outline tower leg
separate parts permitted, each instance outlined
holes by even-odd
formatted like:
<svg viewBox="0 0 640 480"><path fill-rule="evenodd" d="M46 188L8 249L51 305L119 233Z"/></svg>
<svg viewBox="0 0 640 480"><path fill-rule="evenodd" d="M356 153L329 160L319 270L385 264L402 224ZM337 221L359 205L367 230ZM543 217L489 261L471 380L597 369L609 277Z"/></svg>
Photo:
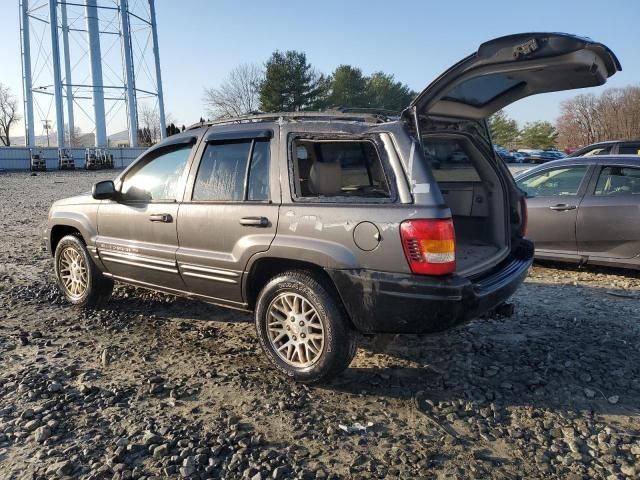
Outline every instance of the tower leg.
<svg viewBox="0 0 640 480"><path fill-rule="evenodd" d="M73 95L71 71L71 63L69 53L69 29L67 13L67 7L66 2L61 2L61 17L62 39L64 59L65 79L65 89L67 109L68 141L68 146L73 146L73 141L75 130L73 104Z"/></svg>
<svg viewBox="0 0 640 480"><path fill-rule="evenodd" d="M64 147L64 120L62 96L62 87L60 67L60 57L58 33L57 8L57 0L49 0L51 41L52 55L54 86L54 93L56 116L57 146L60 148Z"/></svg>
<svg viewBox="0 0 640 480"><path fill-rule="evenodd" d="M121 36L122 46L122 50L124 54L125 66L126 89L127 95L127 106L129 122L129 144L131 148L137 146L138 123L137 118L137 103L135 85L135 79L132 54L128 8L128 0L119 0L121 26L122 38Z"/></svg>
<svg viewBox="0 0 640 480"><path fill-rule="evenodd" d="M88 35L92 82L93 86L93 99L95 122L95 143L96 147L107 147L107 142L103 79L101 61L101 53L99 33L98 11L96 0L86 0L86 19Z"/></svg>
<svg viewBox="0 0 640 480"><path fill-rule="evenodd" d="M161 72L157 31L156 15L155 10L155 4L154 0L149 0L151 25L153 42L153 49L155 62L158 102L160 123L161 137L164 139L166 135L166 128L163 93L162 88Z"/></svg>
<svg viewBox="0 0 640 480"><path fill-rule="evenodd" d="M35 147L35 141L32 82L31 71L30 40L29 9L29 0L22 0L20 7L21 35L22 45L22 57L23 83L25 134L25 142L27 147Z"/></svg>

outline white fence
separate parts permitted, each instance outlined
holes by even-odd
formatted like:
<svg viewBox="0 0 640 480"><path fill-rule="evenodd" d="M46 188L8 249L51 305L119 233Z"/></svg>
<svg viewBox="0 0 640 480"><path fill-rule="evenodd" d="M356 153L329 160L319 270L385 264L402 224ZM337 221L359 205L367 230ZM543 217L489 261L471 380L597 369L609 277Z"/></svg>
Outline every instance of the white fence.
<svg viewBox="0 0 640 480"><path fill-rule="evenodd" d="M48 171L58 169L58 148L37 148L31 149L24 147L0 147L0 170L30 170L30 156L31 152L40 154L45 158ZM123 147L125 148L106 148L101 150L113 154L114 168L125 168L147 149L143 147L135 148ZM86 148L71 148L65 150L73 156L75 167L79 169L84 168L85 156Z"/></svg>

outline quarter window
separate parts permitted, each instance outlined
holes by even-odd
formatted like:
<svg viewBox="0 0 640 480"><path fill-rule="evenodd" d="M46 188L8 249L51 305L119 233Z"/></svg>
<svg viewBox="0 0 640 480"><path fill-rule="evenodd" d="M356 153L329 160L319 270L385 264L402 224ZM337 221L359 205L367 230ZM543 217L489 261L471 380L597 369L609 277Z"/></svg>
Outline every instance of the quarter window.
<svg viewBox="0 0 640 480"><path fill-rule="evenodd" d="M596 186L595 195L602 196L636 195L640 195L640 169L627 167L615 166L609 166L603 168L601 172Z"/></svg>
<svg viewBox="0 0 640 480"><path fill-rule="evenodd" d="M292 151L294 155L294 185L296 197L311 197L320 198L325 197L390 198L390 190L378 152L373 142L368 140L322 140L296 139L293 143Z"/></svg>
<svg viewBox="0 0 640 480"><path fill-rule="evenodd" d="M518 186L527 193L527 197L566 196L570 196L577 195L578 192L587 170L587 166L575 166L570 167L547 170L518 181Z"/></svg>
<svg viewBox="0 0 640 480"><path fill-rule="evenodd" d="M164 150L150 154L152 159L143 163L141 167L135 168L125 177L121 190L125 200L138 201L175 201L179 193L178 190L183 172L193 146L183 146L168 151Z"/></svg>
<svg viewBox="0 0 640 480"><path fill-rule="evenodd" d="M208 143L199 166L192 198L195 201L225 201L268 200L269 141L245 140L220 143L222 142ZM249 171L247 168L249 157L253 151ZM245 177L247 181L247 191L245 197Z"/></svg>

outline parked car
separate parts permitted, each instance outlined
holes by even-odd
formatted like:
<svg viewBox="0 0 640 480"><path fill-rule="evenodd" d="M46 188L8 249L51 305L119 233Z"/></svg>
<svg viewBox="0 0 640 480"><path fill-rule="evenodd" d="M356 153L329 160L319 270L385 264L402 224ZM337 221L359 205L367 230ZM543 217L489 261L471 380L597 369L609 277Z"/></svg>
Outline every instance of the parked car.
<svg viewBox="0 0 640 480"><path fill-rule="evenodd" d="M542 150L538 149L519 149L518 152L525 155L525 162L528 163L541 163L541 158Z"/></svg>
<svg viewBox="0 0 640 480"><path fill-rule="evenodd" d="M548 163L532 169L516 177L517 185L527 193L528 217L527 237L535 242L537 258L639 269L640 265L640 156L613 156L607 155L569 158Z"/></svg>
<svg viewBox="0 0 640 480"><path fill-rule="evenodd" d="M511 151L512 154L514 158L514 162L517 163L528 163L528 156L526 153L518 151Z"/></svg>
<svg viewBox="0 0 640 480"><path fill-rule="evenodd" d="M66 149L58 149L58 169L61 170L69 169L71 170L75 169L75 163L72 154Z"/></svg>
<svg viewBox="0 0 640 480"><path fill-rule="evenodd" d="M497 146L493 146L497 154L504 162L511 163L515 161L515 157L511 152L506 149L502 147Z"/></svg>
<svg viewBox="0 0 640 480"><path fill-rule="evenodd" d="M347 367L356 352L358 333L429 333L445 330L488 311L506 301L525 278L533 257L533 244L523 237L527 219L524 198L503 162L496 162L488 134L487 117L514 100L536 93L599 85L621 68L614 54L600 43L564 34L527 33L491 40L442 75L416 97L398 119L362 113L297 113L255 115L200 124L149 149L114 180L95 183L92 193L58 201L51 207L47 239L60 289L71 303L88 307L108 300L115 280L254 313L257 336L272 365L301 382L324 382Z"/></svg>
<svg viewBox="0 0 640 480"><path fill-rule="evenodd" d="M563 153L556 150L542 150L539 154L539 160L532 163L543 163L560 159L567 156Z"/></svg>
<svg viewBox="0 0 640 480"><path fill-rule="evenodd" d="M33 171L47 171L46 161L41 151L36 152L30 149L30 169L33 173Z"/></svg>
<svg viewBox="0 0 640 480"><path fill-rule="evenodd" d="M616 141L598 142L576 150L568 155L570 157L589 156L596 155L640 155L640 140L635 141Z"/></svg>

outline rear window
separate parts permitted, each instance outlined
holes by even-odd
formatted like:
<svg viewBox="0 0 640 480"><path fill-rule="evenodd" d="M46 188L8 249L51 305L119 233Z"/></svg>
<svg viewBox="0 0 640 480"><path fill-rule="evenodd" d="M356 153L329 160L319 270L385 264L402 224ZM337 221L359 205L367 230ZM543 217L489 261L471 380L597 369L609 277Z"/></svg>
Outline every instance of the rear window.
<svg viewBox="0 0 640 480"><path fill-rule="evenodd" d="M469 104L475 107L482 107L507 91L523 83L522 80L515 79L503 74L494 74L471 78L461 83L452 89L450 93L443 99L446 100Z"/></svg>
<svg viewBox="0 0 640 480"><path fill-rule="evenodd" d="M437 182L479 182L481 179L472 161L466 151L463 143L455 140L430 140L428 137L423 139L423 145L425 158L431 169Z"/></svg>
<svg viewBox="0 0 640 480"><path fill-rule="evenodd" d="M376 145L372 141L366 140L315 140L300 138L294 140L292 150L293 155L294 189L296 198L337 198L390 198L390 189Z"/></svg>

